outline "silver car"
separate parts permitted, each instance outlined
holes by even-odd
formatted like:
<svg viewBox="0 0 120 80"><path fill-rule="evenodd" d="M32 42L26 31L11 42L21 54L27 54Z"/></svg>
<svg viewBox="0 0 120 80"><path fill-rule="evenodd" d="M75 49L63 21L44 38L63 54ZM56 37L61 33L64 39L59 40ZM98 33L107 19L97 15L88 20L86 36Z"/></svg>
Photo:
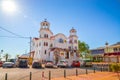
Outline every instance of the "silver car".
<svg viewBox="0 0 120 80"><path fill-rule="evenodd" d="M15 67L15 64L12 62L7 62L3 63L2 67L5 68L11 68Z"/></svg>
<svg viewBox="0 0 120 80"><path fill-rule="evenodd" d="M54 66L53 61L46 61L45 66L46 67L52 67L53 69Z"/></svg>
<svg viewBox="0 0 120 80"><path fill-rule="evenodd" d="M68 67L68 61L64 60L62 60L58 62L57 67Z"/></svg>

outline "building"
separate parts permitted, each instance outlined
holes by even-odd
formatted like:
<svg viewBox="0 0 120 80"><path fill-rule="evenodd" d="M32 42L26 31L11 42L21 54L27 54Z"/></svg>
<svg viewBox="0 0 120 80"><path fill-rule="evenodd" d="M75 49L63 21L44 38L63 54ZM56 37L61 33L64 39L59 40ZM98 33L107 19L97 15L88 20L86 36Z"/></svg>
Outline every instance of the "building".
<svg viewBox="0 0 120 80"><path fill-rule="evenodd" d="M61 60L67 60L69 63L70 65L71 61L73 61L75 59L80 58L77 56L79 56L77 52L78 48L78 36L76 34L77 31L73 28L70 30L70 34L69 37L66 37L64 34L60 33L59 33L55 35L53 33L50 29L50 23L46 20L44 20L44 21L40 23L40 27L41 26L39 30L39 37L37 38L33 38L32 41L32 48L31 57L33 57L33 60L43 61L50 60L54 62L56 65L58 61Z"/></svg>
<svg viewBox="0 0 120 80"><path fill-rule="evenodd" d="M98 47L100 48L92 49L91 48L90 52L93 57L93 60L96 61L102 61L103 60L104 52L105 47Z"/></svg>
<svg viewBox="0 0 120 80"><path fill-rule="evenodd" d="M109 45L106 41L105 46L94 49L92 49L90 50L91 54L92 55L94 60L102 60L103 58L103 61L108 62L120 62L120 42L118 42L115 44Z"/></svg>
<svg viewBox="0 0 120 80"><path fill-rule="evenodd" d="M109 62L120 62L120 42L115 43L117 44L110 45L106 44L104 56L104 61Z"/></svg>

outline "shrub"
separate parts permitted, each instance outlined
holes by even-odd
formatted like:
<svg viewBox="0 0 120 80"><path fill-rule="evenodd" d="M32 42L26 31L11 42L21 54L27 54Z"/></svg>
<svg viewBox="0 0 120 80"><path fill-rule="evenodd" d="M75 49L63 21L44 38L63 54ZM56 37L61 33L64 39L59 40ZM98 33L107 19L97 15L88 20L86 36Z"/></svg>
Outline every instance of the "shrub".
<svg viewBox="0 0 120 80"><path fill-rule="evenodd" d="M110 71L116 72L120 71L120 63L114 63L110 64L109 68L110 66Z"/></svg>

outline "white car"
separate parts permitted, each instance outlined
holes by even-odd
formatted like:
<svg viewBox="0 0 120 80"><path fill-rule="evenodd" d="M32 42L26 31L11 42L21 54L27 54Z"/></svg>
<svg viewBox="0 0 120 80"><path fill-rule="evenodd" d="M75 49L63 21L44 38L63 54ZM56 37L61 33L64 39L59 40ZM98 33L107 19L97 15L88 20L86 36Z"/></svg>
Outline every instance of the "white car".
<svg viewBox="0 0 120 80"><path fill-rule="evenodd" d="M45 66L46 67L52 67L53 69L54 66L53 61L46 61Z"/></svg>
<svg viewBox="0 0 120 80"><path fill-rule="evenodd" d="M68 61L64 60L60 60L57 65L57 67L68 67Z"/></svg>
<svg viewBox="0 0 120 80"><path fill-rule="evenodd" d="M12 62L7 62L3 63L2 67L5 68L11 68L15 67L15 64Z"/></svg>

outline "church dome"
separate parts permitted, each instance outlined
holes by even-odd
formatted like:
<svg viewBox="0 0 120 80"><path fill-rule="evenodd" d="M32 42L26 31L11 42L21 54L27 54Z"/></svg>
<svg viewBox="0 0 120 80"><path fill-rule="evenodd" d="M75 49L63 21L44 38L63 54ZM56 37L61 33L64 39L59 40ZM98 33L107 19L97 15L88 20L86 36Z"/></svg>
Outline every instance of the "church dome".
<svg viewBox="0 0 120 80"><path fill-rule="evenodd" d="M45 19L42 23L41 21L41 26L50 26L50 23Z"/></svg>
<svg viewBox="0 0 120 80"><path fill-rule="evenodd" d="M72 33L76 32L76 31L73 27L70 31L70 33Z"/></svg>

